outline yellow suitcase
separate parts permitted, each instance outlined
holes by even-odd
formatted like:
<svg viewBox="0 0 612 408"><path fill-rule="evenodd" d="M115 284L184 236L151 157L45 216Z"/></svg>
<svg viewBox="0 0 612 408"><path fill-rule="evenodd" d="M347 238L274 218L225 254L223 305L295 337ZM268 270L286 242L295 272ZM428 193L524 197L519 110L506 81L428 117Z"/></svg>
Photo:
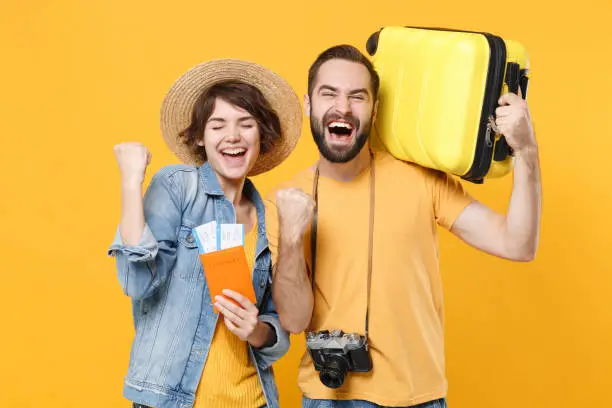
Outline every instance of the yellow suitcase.
<svg viewBox="0 0 612 408"><path fill-rule="evenodd" d="M367 40L366 48L381 79L378 117L376 121L373 144L377 144L399 159L454 174L473 183L482 183L487 178L503 177L513 169L513 154L503 136L495 132L494 119L499 97L507 91L517 93L520 86L523 98L527 97L527 86L529 79L529 61L526 49L518 42L504 39L490 33L465 31L443 28L387 26L372 34Z"/></svg>

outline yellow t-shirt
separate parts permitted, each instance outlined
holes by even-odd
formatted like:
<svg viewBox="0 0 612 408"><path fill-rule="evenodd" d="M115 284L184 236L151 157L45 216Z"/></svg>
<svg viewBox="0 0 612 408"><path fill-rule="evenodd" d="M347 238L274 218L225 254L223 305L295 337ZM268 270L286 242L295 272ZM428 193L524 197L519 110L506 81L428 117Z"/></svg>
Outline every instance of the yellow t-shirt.
<svg viewBox="0 0 612 408"><path fill-rule="evenodd" d="M196 396L194 408L208 408L212 407L221 408L257 408L266 404L265 397L255 368L248 352L247 343L242 341L228 329L222 316L219 317L209 353ZM257 223L245 236L245 250L249 267L252 271L254 265L257 237Z"/></svg>
<svg viewBox="0 0 612 408"><path fill-rule="evenodd" d="M363 399L382 405L413 405L446 396L446 385L443 340L443 310L441 278L439 272L437 237L437 224L449 229L471 199L456 179L445 174L396 160L386 152L375 152L376 193L369 340L373 367L370 373L349 372L343 385L335 390L322 385L307 349L300 364L298 383L306 397L320 399ZM365 327L369 223L369 168L349 183L320 176L319 181L319 197L316 274L314 312L309 330L328 330L337 329L364 334ZM266 226L273 264L276 262L279 235L277 214L275 206L275 189L266 200ZM296 187L311 195L314 175L313 169L306 169L278 188ZM305 258L310 268L310 230L305 237Z"/></svg>

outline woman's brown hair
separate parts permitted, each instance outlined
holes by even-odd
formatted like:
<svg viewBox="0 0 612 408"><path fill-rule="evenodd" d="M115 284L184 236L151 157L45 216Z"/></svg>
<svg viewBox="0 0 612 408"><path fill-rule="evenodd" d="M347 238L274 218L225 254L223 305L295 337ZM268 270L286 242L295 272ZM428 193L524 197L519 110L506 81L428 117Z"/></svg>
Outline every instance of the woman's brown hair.
<svg viewBox="0 0 612 408"><path fill-rule="evenodd" d="M196 143L204 138L204 130L207 122L213 112L216 99L219 98L239 108L243 109L253 116L258 125L260 136L260 154L268 152L281 135L280 119L268 101L257 87L239 81L224 81L216 84L204 91L197 100L192 111L190 125L180 133L179 137L202 161L206 161L206 153L204 148Z"/></svg>

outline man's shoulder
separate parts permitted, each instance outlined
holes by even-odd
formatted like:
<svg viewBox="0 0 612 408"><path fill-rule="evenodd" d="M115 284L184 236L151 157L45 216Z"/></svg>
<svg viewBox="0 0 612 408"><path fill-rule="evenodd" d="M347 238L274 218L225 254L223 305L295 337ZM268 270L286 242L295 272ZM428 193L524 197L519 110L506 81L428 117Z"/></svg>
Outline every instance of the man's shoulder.
<svg viewBox="0 0 612 408"><path fill-rule="evenodd" d="M394 191L404 191L411 195L418 194L424 194L428 195L437 188L444 187L448 189L462 189L463 184L460 177L445 171L438 169L427 167L414 163L397 159L387 152L379 152L378 162L380 162L382 177L382 182Z"/></svg>
<svg viewBox="0 0 612 408"><path fill-rule="evenodd" d="M445 173L439 170L426 167L420 165L412 162L399 159L390 154L389 152L381 150L375 151L376 157L376 162L381 168L384 174L398 181L405 181L405 177L414 178L425 180L437 177L443 176Z"/></svg>

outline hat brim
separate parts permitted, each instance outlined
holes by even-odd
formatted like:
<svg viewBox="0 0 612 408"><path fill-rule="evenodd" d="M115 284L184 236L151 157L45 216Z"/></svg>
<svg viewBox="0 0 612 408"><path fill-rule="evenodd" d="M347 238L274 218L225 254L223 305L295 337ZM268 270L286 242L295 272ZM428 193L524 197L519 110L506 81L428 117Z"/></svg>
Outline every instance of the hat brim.
<svg viewBox="0 0 612 408"><path fill-rule="evenodd" d="M253 176L269 171L284 161L294 149L299 139L302 126L302 112L298 97L293 89L282 77L270 70L260 65L247 61L235 59L217 59L200 64L192 68L177 79L164 98L161 108L160 122L162 135L170 150L184 163L199 166L203 164L200 158L191 151L188 146L178 140L179 133L189 126L193 107L202 92L218 82L229 80L239 80L258 88L268 101L279 117L281 128L280 139L276 140L271 149L265 153L261 153L248 175Z"/></svg>

